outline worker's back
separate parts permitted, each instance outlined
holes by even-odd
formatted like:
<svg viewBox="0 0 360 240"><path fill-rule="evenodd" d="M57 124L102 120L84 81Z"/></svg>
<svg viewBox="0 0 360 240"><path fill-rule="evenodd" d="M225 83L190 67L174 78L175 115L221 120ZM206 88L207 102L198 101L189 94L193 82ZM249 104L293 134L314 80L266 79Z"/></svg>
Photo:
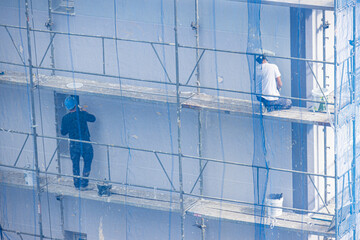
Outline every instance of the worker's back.
<svg viewBox="0 0 360 240"><path fill-rule="evenodd" d="M281 76L280 72L278 68L275 64L271 64L266 62L265 63L259 64L257 65L256 72L256 93L259 94L267 95L280 96L280 94L277 88L276 79L276 78ZM273 97L263 96L266 100L273 101L278 99L277 97Z"/></svg>
<svg viewBox="0 0 360 240"><path fill-rule="evenodd" d="M69 138L73 139L89 141L90 139L90 135L88 127L87 122L95 122L96 119L94 115L90 114L85 111L75 110L77 111L67 113L62 119L61 130L61 134L64 135L69 134Z"/></svg>

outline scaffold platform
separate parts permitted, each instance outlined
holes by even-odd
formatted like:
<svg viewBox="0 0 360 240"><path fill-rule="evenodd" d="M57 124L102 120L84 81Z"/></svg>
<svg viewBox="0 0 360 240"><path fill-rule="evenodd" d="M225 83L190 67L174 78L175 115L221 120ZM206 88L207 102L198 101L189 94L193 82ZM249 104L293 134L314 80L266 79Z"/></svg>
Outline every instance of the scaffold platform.
<svg viewBox="0 0 360 240"><path fill-rule="evenodd" d="M261 221L267 228L289 231L303 232L303 233L329 237L334 237L335 233L333 229L329 231L332 217L327 215L316 214L312 216L309 214L298 214L292 211L284 210L282 215L275 218L267 216L265 210L265 215L261 215L261 207L255 205L232 202L205 199L198 197L189 196L184 194L184 207L186 214L190 214L196 217L201 217L207 219L219 220L249 224L257 224ZM154 188L153 189L130 186L113 185L110 196L99 196L94 181L90 182L91 189L83 191L74 188L72 178L68 177L58 177L53 174L49 175L41 174L40 183L42 192L47 192L55 196L70 197L117 204L167 212L171 211L180 213L179 195L178 192L164 191ZM27 185L25 179L25 171L9 171L4 168L0 168L0 184L4 186L30 190L35 191L36 187L31 185Z"/></svg>
<svg viewBox="0 0 360 240"><path fill-rule="evenodd" d="M253 102L249 100L220 96L216 96L203 93L185 92L180 93L181 104L182 108L199 109L207 111L213 111L250 117L258 117L262 116L264 119L268 119L306 124L325 126L330 126L333 121L333 114L329 112L315 112L311 111L307 108L292 107L291 109L278 111L266 112L262 112L259 102ZM74 94L74 88L70 87L75 84L76 92L80 94L92 94L119 97L149 102L166 103L176 104L176 92L170 90L122 84L121 89L119 84L100 81L59 76L38 75L34 81L34 85L39 88L53 90L70 94ZM0 83L5 84L25 85L29 82L24 74L16 73L7 73L0 76Z"/></svg>

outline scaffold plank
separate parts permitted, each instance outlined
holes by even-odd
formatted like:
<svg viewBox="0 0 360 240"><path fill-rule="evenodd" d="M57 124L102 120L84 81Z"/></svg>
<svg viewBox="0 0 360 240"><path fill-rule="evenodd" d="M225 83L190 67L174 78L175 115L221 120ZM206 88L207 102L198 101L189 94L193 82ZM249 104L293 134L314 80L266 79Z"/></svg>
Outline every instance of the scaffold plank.
<svg viewBox="0 0 360 240"><path fill-rule="evenodd" d="M90 181L88 190L80 190L75 188L73 184L72 178L66 177L68 178L62 177L58 178L53 175L48 175L47 178L42 174L40 183L42 191L61 196L79 198L103 202L119 204L154 210L180 212L179 201L179 195L175 192L162 191L158 189L148 189L131 186L127 186L113 185L111 189L111 196L99 196L96 184L94 181ZM0 184L4 184L8 186L23 189L34 190L34 185L27 185L25 181L25 173L22 171L9 171L0 169ZM194 198L186 198L184 202L186 206L191 204L197 200Z"/></svg>
<svg viewBox="0 0 360 240"><path fill-rule="evenodd" d="M283 211L282 215L276 218L267 216L265 210L265 215L261 216L261 208L257 209L252 206L247 206L231 203L201 199L189 209L187 211L188 214L192 214L195 216L211 219L218 219L250 224L263 223L266 227L280 229L290 231L299 231L310 234L331 237L335 236L334 230L328 231L331 221L326 219L315 219L307 215L297 214L293 212Z"/></svg>
<svg viewBox="0 0 360 240"><path fill-rule="evenodd" d="M99 196L94 180L90 182L90 189L85 191L81 191L73 187L72 178L58 177L54 175L49 175L41 174L40 183L42 192L47 192L56 196L70 197L129 206L161 211L165 211L180 212L179 199L179 195L175 192L161 191L157 189L148 189L130 186L126 187L117 185L112 187L110 197ZM188 214L209 219L220 219L227 221L250 224L254 224L259 223L261 218L260 209L256 209L253 205L242 205L235 203L221 202L214 200L207 200L189 196L184 196L184 208ZM291 211L284 211L282 215L276 218L270 218L266 215L262 217L262 221L266 227L277 228L288 231L299 231L321 236L334 237L334 230L328 231L331 221L326 217L322 218L318 215L313 218L307 215L303 215L297 214ZM21 189L34 190L34 186L27 185L25 181L26 171L18 170L19 171L7 170L0 168L0 184L6 186Z"/></svg>
<svg viewBox="0 0 360 240"><path fill-rule="evenodd" d="M333 119L333 114L318 112L312 112L305 108L294 107L287 110L260 113L260 105L257 101L253 103L249 100L219 96L215 96L202 93L181 92L180 98L182 107L193 109L202 109L210 111L220 111L225 113L242 115L248 117L258 117L262 116L264 119L268 119L316 125L330 126ZM47 89L72 94L74 93L74 88L68 87L75 83L82 87L75 88L78 94L91 94L111 96L128 98L134 100L163 103L176 103L176 92L174 91L156 88L128 85L122 84L121 89L119 84L106 82L101 82L94 80L82 79L60 76L39 75L35 80L35 86L43 89ZM0 83L9 84L25 85L29 82L23 74L15 73L8 73L0 77Z"/></svg>
<svg viewBox="0 0 360 240"><path fill-rule="evenodd" d="M326 10L333 11L334 9L334 1L332 0L262 0L261 3L262 4L275 5L287 7L308 8L313 9ZM233 1L244 2L248 2L248 0L231 0ZM255 2L254 0L250 0L250 2Z"/></svg>
<svg viewBox="0 0 360 240"><path fill-rule="evenodd" d="M260 104L258 101L254 102L247 100L224 97L213 96L201 93L193 96L184 102L182 103L183 107L195 109L205 109L215 111L219 111L231 114L234 113L246 116L253 117L253 116L258 117L262 116L265 119L271 119L275 120L292 122L315 125L330 126L333 119L333 114L328 113L324 112L313 112L306 108L293 107L290 109L278 111L266 112L260 113Z"/></svg>

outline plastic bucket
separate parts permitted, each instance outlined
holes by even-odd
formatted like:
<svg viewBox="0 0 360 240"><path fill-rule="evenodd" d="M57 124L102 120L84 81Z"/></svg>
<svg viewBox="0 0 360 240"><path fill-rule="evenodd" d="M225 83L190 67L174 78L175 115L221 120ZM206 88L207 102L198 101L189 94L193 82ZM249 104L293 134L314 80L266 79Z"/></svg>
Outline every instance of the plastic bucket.
<svg viewBox="0 0 360 240"><path fill-rule="evenodd" d="M269 194L266 199L266 205L270 206L274 206L272 207L267 207L267 215L270 217L277 217L283 214L281 213L283 212L281 208L272 208L275 207L282 207L283 205L283 198L282 193L280 194Z"/></svg>
<svg viewBox="0 0 360 240"><path fill-rule="evenodd" d="M316 88L312 90L312 96L314 101L319 101L315 103L313 103L313 110L317 112L320 111L326 111L327 109L327 107L326 102L329 94L329 90L326 88Z"/></svg>

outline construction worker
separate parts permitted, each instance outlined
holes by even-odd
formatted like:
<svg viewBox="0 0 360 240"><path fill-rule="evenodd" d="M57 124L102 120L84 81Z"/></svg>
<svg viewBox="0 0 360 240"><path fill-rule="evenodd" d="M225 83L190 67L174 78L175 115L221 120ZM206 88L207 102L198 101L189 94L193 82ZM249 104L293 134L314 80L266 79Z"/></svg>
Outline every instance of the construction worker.
<svg viewBox="0 0 360 240"><path fill-rule="evenodd" d="M292 104L291 99L280 98L280 91L282 86L281 75L277 65L268 63L268 61L265 55L261 55L255 60L259 63L256 68L256 89L258 94L262 94L262 96L257 99L262 102L265 106L268 112L276 110L287 109L291 108ZM270 94L272 96L266 96Z"/></svg>
<svg viewBox="0 0 360 240"><path fill-rule="evenodd" d="M87 112L79 107L76 99L72 96L68 96L64 101L65 107L70 111L62 118L61 129L61 134L65 135L69 134L69 138L79 140L86 141L90 141L90 135L88 127L87 122L95 122L96 120L95 116ZM70 154L72 162L73 168L73 176L80 176L80 156L82 156L84 161L83 173L83 177L89 177L91 169L91 165L93 157L93 146L89 143L84 143L80 142L70 141ZM85 190L88 186L88 179L73 177L75 188Z"/></svg>

